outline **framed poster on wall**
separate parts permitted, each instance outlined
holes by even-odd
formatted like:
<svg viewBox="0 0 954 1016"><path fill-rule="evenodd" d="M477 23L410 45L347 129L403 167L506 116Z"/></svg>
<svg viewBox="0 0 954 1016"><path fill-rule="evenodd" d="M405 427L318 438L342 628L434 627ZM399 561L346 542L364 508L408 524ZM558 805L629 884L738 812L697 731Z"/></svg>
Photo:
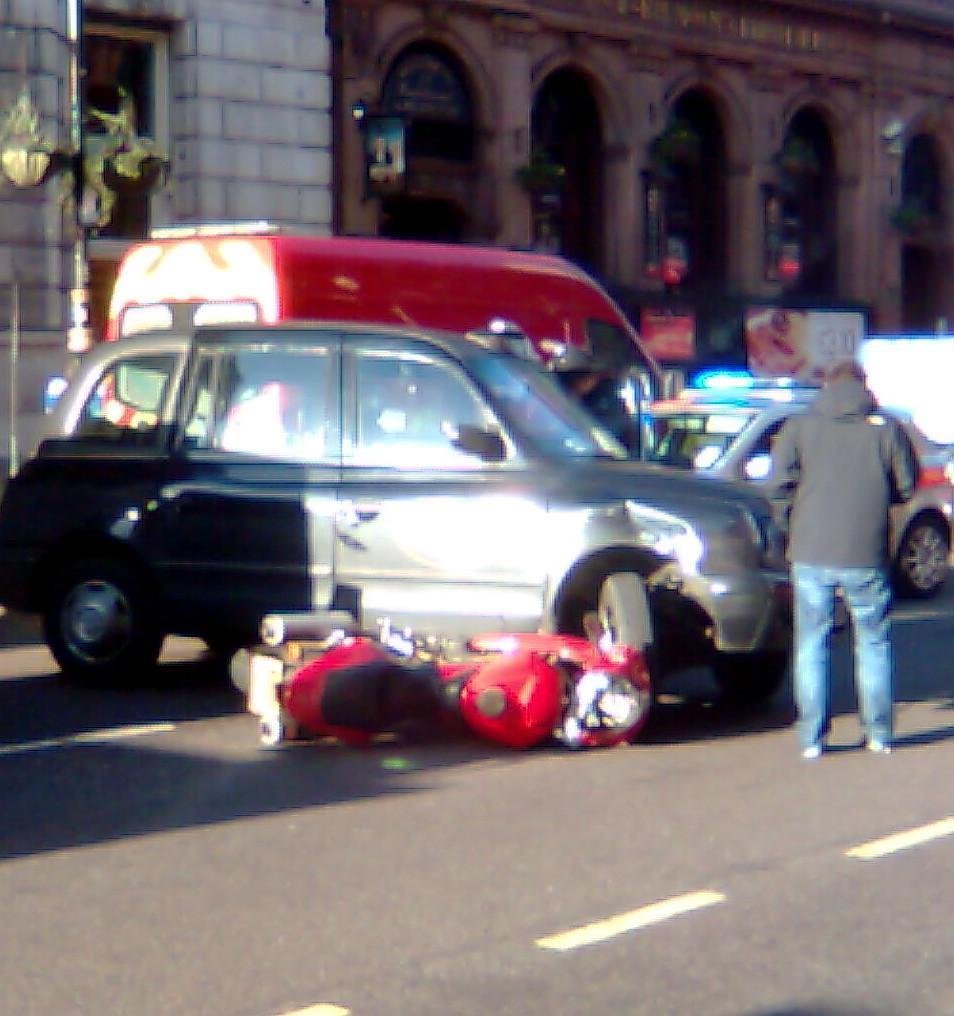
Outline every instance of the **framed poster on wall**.
<svg viewBox="0 0 954 1016"><path fill-rule="evenodd" d="M406 180L406 124L404 118L399 116L373 115L365 117L363 129L366 171L366 190L369 195L388 195L403 191Z"/></svg>

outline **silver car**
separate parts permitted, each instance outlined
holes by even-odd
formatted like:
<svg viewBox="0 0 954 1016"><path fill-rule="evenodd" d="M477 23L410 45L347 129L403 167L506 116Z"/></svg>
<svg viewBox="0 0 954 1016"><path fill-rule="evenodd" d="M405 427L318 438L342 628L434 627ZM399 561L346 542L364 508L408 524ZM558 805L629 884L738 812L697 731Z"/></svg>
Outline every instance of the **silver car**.
<svg viewBox="0 0 954 1016"><path fill-rule="evenodd" d="M818 389L768 382L740 388L687 388L671 399L655 402L650 409L653 439L650 459L722 478L760 483L768 477L772 440L789 417L804 410ZM913 500L891 509L890 548L895 591L901 596L924 598L936 595L943 587L950 571L954 504L954 449L930 442L910 421L903 422L918 452L922 471Z"/></svg>

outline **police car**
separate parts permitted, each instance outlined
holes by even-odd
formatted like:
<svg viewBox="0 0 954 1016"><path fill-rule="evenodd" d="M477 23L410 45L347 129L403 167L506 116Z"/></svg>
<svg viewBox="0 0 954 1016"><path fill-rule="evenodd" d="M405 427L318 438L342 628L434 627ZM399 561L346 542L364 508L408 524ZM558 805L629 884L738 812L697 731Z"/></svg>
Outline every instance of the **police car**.
<svg viewBox="0 0 954 1016"><path fill-rule="evenodd" d="M760 381L745 374L712 371L670 399L657 401L650 407L652 446L647 456L657 462L703 472L722 478L764 484L770 473L772 440L791 415L804 411L818 390L785 380ZM908 420L901 419L917 450L922 470L913 500L892 510L890 542L894 588L899 596L926 598L936 595L944 586L951 565L952 519L954 512L954 448L933 443Z"/></svg>

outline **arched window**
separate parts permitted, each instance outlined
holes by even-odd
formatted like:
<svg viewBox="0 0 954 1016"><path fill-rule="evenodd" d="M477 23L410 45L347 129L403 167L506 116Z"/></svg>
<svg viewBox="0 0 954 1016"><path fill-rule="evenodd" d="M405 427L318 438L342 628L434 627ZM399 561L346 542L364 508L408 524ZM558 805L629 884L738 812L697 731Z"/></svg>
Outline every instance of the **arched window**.
<svg viewBox="0 0 954 1016"><path fill-rule="evenodd" d="M788 285L789 292L809 297L834 298L838 293L837 226L837 188L834 150L829 130L821 115L811 108L804 108L793 117L775 159L778 176L781 207L781 242L799 271L793 273Z"/></svg>
<svg viewBox="0 0 954 1016"><path fill-rule="evenodd" d="M664 128L651 142L646 214L646 220L653 232L652 240L647 242L646 261L650 274L659 274L668 285L695 290L717 288L725 282L725 142L721 121L712 101L705 93L694 89L683 94L673 106Z"/></svg>
<svg viewBox="0 0 954 1016"><path fill-rule="evenodd" d="M533 105L531 120L531 166L541 164L556 167L560 173L558 186L531 196L534 204L534 241L540 247L551 247L590 269L598 269L601 249L603 146L601 117L589 83L580 72L564 67L549 75L540 87Z"/></svg>
<svg viewBox="0 0 954 1016"><path fill-rule="evenodd" d="M383 84L381 99L382 113L404 117L407 125L406 153L409 158L419 157L444 159L465 162L473 160L475 153L475 128L472 98L463 73L457 61L449 52L432 44L420 43L407 48L396 59Z"/></svg>

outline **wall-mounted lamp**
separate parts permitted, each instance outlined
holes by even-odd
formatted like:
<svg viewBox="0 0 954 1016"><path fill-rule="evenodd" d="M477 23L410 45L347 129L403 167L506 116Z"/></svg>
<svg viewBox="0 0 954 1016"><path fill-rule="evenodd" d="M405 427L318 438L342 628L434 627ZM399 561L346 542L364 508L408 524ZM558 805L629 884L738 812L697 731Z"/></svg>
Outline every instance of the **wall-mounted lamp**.
<svg viewBox="0 0 954 1016"><path fill-rule="evenodd" d="M888 121L881 130L880 137L890 154L902 155L904 151L904 145L907 132L907 123L899 118L895 117Z"/></svg>
<svg viewBox="0 0 954 1016"><path fill-rule="evenodd" d="M351 114L354 121L359 125L363 122L367 114L367 102L362 98L354 102L351 107Z"/></svg>

